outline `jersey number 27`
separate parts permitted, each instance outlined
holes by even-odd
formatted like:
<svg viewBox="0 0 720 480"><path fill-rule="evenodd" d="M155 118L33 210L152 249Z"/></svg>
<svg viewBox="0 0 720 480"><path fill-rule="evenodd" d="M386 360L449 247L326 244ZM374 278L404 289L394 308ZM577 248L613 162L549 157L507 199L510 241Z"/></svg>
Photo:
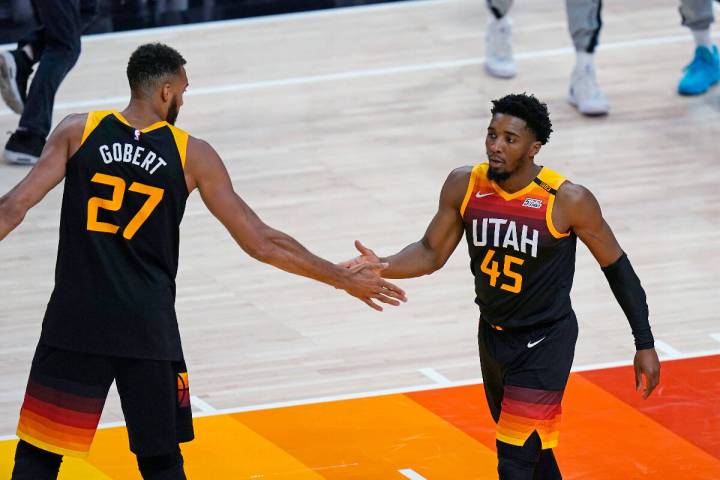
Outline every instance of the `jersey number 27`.
<svg viewBox="0 0 720 480"><path fill-rule="evenodd" d="M87 223L87 230L92 231L116 234L120 227L110 223L98 221L97 217L99 208L111 211L117 211L121 208L126 188L126 183L122 178L106 174L96 173L90 181L97 183L112 186L114 191L110 200L98 197L91 197L88 202ZM128 240L132 239L142 225L148 218L163 198L164 190L160 188L147 185L134 181L127 190L149 196L146 202L123 230L123 237Z"/></svg>

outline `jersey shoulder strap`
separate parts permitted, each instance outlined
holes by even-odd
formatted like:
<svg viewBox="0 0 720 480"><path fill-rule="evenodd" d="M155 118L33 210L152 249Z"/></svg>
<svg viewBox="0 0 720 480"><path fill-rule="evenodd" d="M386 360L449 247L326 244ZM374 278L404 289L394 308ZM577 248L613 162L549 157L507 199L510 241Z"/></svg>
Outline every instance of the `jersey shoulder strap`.
<svg viewBox="0 0 720 480"><path fill-rule="evenodd" d="M87 113L87 117L81 141L81 146L85 142L90 135L97 127L103 119L110 115L111 115L115 112L111 110L104 110L100 111L92 111Z"/></svg>
<svg viewBox="0 0 720 480"><path fill-rule="evenodd" d="M534 180L534 182L553 196L556 195L559 188L567 179L567 178L556 172L545 167L542 168L542 169Z"/></svg>
<svg viewBox="0 0 720 480"><path fill-rule="evenodd" d="M482 163L474 166L472 169L464 199L461 205L460 210L460 214L463 218L467 205L471 198L472 194L476 189L478 181L486 177L487 171L489 167L489 163Z"/></svg>
<svg viewBox="0 0 720 480"><path fill-rule="evenodd" d="M180 158L183 170L185 168L187 152L187 147L189 138L189 134L183 130L176 127L174 125L168 124L174 138L175 142Z"/></svg>
<svg viewBox="0 0 720 480"><path fill-rule="evenodd" d="M568 179L557 172L544 167L533 181L548 192L546 215L546 223L549 231L555 239L559 239L570 236L571 231L563 232L558 231L553 222L552 217L554 205L558 189Z"/></svg>

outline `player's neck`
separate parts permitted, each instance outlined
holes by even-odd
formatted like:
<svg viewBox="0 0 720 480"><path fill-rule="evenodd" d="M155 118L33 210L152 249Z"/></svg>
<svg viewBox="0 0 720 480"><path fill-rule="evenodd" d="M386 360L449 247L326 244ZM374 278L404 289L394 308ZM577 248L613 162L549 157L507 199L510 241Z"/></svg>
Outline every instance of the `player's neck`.
<svg viewBox="0 0 720 480"><path fill-rule="evenodd" d="M541 166L537 165L532 161L528 161L525 165L514 171L510 177L505 180L496 182L503 190L509 193L514 193L524 188L534 180L542 168Z"/></svg>
<svg viewBox="0 0 720 480"><path fill-rule="evenodd" d="M132 98L129 104L124 110L120 112L125 119L134 127L138 129L142 129L161 121L165 120L158 111L156 107L151 102L136 98Z"/></svg>

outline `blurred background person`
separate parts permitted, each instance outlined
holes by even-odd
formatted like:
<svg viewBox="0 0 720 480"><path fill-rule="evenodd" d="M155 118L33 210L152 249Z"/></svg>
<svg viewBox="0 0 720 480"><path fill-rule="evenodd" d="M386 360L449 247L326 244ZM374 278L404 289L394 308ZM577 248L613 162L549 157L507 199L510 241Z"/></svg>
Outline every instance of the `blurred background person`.
<svg viewBox="0 0 720 480"><path fill-rule="evenodd" d="M0 53L0 94L9 108L21 115L18 126L7 141L3 154L8 163L31 165L36 163L45 144L45 140L50 130L55 95L62 81L75 64L80 54L80 38L82 29L80 0L33 0L32 6L39 28L32 31L19 41L16 49ZM38 64L37 71L28 89L28 81L35 64ZM94 12L95 2L89 6Z"/></svg>
<svg viewBox="0 0 720 480"><path fill-rule="evenodd" d="M720 80L720 59L718 53L718 47L712 42L711 33L711 25L714 21L712 0L682 0L679 8L683 25L691 29L696 45L693 59L685 68L678 86L678 93L682 95L697 95L705 93L709 88Z"/></svg>
<svg viewBox="0 0 720 480"><path fill-rule="evenodd" d="M581 113L589 116L606 115L609 111L609 102L601 90L597 82L594 64L594 54L602 24L601 17L601 0L566 0L566 8L569 29L576 51L576 63L571 75L567 100ZM514 0L486 0L487 6L491 13L485 35L486 42L485 69L492 76L499 78L511 78L516 75L517 69L512 52L511 23L508 14Z"/></svg>

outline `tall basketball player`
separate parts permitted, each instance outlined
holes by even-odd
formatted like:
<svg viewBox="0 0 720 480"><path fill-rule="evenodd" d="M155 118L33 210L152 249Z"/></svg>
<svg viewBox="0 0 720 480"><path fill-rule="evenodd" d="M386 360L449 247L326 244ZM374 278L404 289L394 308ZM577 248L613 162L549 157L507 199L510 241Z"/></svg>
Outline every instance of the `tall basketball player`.
<svg viewBox="0 0 720 480"><path fill-rule="evenodd" d="M534 96L512 95L493 101L492 116L485 141L488 163L455 169L447 178L440 195L439 209L421 240L406 247L394 255L383 258L356 241L360 256L343 265L353 267L368 262L389 264L380 274L387 278L408 278L430 274L443 266L465 233L468 244L480 315L478 341L484 388L493 418L497 424L496 439L499 477L506 480L557 479L562 478L551 448L557 446L562 396L570 373L578 330L577 320L571 307L570 292L573 279L577 237L585 243L602 268L613 292L630 322L637 351L634 358L636 387L646 399L659 382L659 364L649 323L645 293L629 261L602 215L596 199L586 188L572 183L558 173L535 163L534 158L549 138L552 128L546 106Z"/></svg>
<svg viewBox="0 0 720 480"><path fill-rule="evenodd" d="M68 116L52 133L37 165L17 186L0 199L0 241L21 222L27 211L41 200L47 192L65 178L55 285L44 319L40 341L33 360L17 432L19 439L12 479L55 479L64 455L86 456L93 438L110 384L116 381L129 434L131 450L136 454L140 471L145 479L169 480L184 479L183 462L177 443L193 439L187 375L174 307L180 224L189 193L197 189L211 212L224 224L241 248L255 258L292 273L311 278L344 290L379 311L379 302L396 305L405 300L403 291L372 272L383 265L359 266L349 271L315 256L288 235L266 226L235 192L220 157L211 146L174 126L188 83L182 55L161 43L140 46L131 56L127 68L132 100L124 111L99 111Z"/></svg>

